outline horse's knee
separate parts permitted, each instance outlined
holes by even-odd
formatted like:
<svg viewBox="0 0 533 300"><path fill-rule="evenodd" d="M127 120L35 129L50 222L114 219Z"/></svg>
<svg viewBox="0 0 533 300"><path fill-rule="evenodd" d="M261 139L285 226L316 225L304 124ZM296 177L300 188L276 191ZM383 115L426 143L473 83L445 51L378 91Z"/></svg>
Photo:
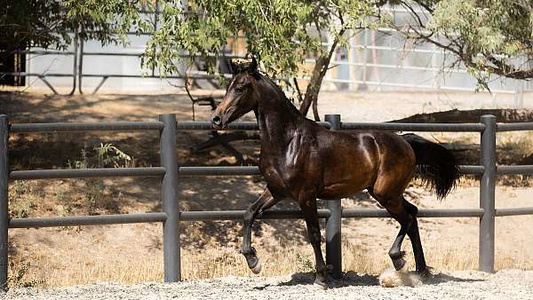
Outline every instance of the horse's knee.
<svg viewBox="0 0 533 300"><path fill-rule="evenodd" d="M321 242L321 237L320 235L312 234L310 235L309 236L309 242L312 244L320 244Z"/></svg>
<svg viewBox="0 0 533 300"><path fill-rule="evenodd" d="M405 200L404 201L403 203L406 210L411 216L416 216L418 213L418 208L416 206Z"/></svg>
<svg viewBox="0 0 533 300"><path fill-rule="evenodd" d="M309 228L308 230L308 234L309 242L312 244L320 243L322 238L321 236L320 229L318 228Z"/></svg>
<svg viewBox="0 0 533 300"><path fill-rule="evenodd" d="M247 209L244 214L244 224L251 224L254 218L254 212L252 210L248 209Z"/></svg>

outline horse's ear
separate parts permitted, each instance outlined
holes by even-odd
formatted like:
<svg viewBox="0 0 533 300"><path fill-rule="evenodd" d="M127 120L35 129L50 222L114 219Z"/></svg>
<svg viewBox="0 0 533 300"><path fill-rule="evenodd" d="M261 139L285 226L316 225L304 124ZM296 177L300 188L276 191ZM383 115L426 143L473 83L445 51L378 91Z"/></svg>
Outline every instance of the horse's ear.
<svg viewBox="0 0 533 300"><path fill-rule="evenodd" d="M258 63L256 59L255 55L252 55L252 62L249 64L247 69L248 73L258 80L261 79L260 72L259 74L258 67Z"/></svg>
<svg viewBox="0 0 533 300"><path fill-rule="evenodd" d="M230 70L233 75L236 75L239 71L239 66L231 60L230 63Z"/></svg>
<svg viewBox="0 0 533 300"><path fill-rule="evenodd" d="M254 55L252 55L252 61L249 66L248 69L249 72L253 74L258 72L257 68L258 66L257 60L256 59Z"/></svg>

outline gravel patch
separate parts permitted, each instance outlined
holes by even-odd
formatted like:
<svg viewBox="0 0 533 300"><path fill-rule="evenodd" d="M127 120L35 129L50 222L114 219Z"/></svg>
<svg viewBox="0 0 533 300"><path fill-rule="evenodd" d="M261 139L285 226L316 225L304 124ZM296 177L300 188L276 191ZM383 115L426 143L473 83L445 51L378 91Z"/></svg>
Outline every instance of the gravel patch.
<svg viewBox="0 0 533 300"><path fill-rule="evenodd" d="M1 299L14 300L85 299L107 299L114 300L137 299L149 300L156 299L271 299L303 299L307 300L318 299L389 299L393 300L408 299L526 299L533 299L533 271L504 270L493 274L474 271L460 271L440 273L426 280L424 284L413 287L405 286L390 288L380 287L377 276L361 275L351 272L347 273L343 280L332 282L330 289L322 290L312 284L313 278L312 274L299 274L276 277L229 277L207 280L163 284L159 283L147 283L131 285L112 283L103 283L46 290L27 288L13 289L0 296Z"/></svg>

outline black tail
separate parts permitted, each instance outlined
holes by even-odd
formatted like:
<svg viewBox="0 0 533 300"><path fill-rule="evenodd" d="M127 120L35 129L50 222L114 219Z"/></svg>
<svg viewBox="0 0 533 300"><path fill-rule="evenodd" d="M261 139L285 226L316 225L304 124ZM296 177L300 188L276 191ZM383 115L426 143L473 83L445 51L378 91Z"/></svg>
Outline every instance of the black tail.
<svg viewBox="0 0 533 300"><path fill-rule="evenodd" d="M415 153L417 169L417 175L436 191L437 196L441 199L445 197L455 185L460 176L460 172L457 164L457 160L451 152L439 144L434 143L414 134L406 134L401 136L410 144Z"/></svg>

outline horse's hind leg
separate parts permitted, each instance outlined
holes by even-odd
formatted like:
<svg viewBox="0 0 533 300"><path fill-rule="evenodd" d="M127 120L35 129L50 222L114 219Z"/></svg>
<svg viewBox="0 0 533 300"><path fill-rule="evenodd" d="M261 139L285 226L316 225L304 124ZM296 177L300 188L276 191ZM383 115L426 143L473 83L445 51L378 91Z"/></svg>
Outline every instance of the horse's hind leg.
<svg viewBox="0 0 533 300"><path fill-rule="evenodd" d="M321 243L321 236L318 217L317 208L316 198L311 197L307 198L298 199L299 204L305 219L307 227L309 240L313 248L315 256L315 261L316 275L314 283L324 288L327 288L326 277L327 268L323 257L320 245Z"/></svg>
<svg viewBox="0 0 533 300"><path fill-rule="evenodd" d="M256 217L265 210L269 208L278 202L279 202L280 198L273 197L268 189L265 189L262 195L253 203L248 207L246 211L244 216L243 233L243 239L241 253L245 256L247 263L249 267L253 272L257 274L261 271L261 266L255 250L251 245L251 237L252 231L251 227Z"/></svg>
<svg viewBox="0 0 533 300"><path fill-rule="evenodd" d="M404 254L401 250L401 244L406 234L408 235L411 241L416 264L416 270L419 272L425 272L427 269L419 232L418 223L416 217L418 210L414 205L408 202L402 197L401 201L403 209L399 212L394 212L389 211L394 218L402 225L399 233L389 252L389 256L390 256L396 269L399 270L404 267L405 261L403 258Z"/></svg>
<svg viewBox="0 0 533 300"><path fill-rule="evenodd" d="M405 266L406 262L404 259L405 252L401 251L401 246L406 235L410 237L415 258L417 272L423 273L427 271L427 267L419 234L418 223L416 217L418 210L415 206L405 200L403 196L391 197L386 197L372 190L371 193L386 209L392 217L400 223L401 228L392 246L389 251L389 255L396 270L400 270Z"/></svg>
<svg viewBox="0 0 533 300"><path fill-rule="evenodd" d="M417 207L402 198L404 202L404 206L408 212L412 217L412 223L408 229L407 233L411 241L415 259L417 272L422 273L426 273L428 270L425 259L420 237L418 223L416 216L418 212Z"/></svg>
<svg viewBox="0 0 533 300"><path fill-rule="evenodd" d="M401 250L401 246L405 237L407 231L407 227L402 225L399 232L392 245L389 251L389 256L392 260L394 266L396 270L401 270L406 264L406 262L404 258L405 252Z"/></svg>

